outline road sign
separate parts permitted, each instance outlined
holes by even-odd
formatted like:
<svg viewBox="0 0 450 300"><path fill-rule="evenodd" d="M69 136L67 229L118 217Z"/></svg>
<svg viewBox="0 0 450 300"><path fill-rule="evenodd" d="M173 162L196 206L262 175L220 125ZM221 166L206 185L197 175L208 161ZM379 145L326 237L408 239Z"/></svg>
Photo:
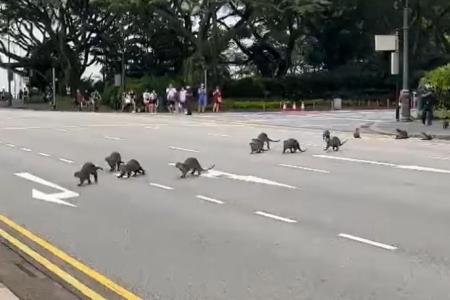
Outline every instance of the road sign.
<svg viewBox="0 0 450 300"><path fill-rule="evenodd" d="M375 50L378 51L394 51L398 50L397 36L395 35L375 35Z"/></svg>

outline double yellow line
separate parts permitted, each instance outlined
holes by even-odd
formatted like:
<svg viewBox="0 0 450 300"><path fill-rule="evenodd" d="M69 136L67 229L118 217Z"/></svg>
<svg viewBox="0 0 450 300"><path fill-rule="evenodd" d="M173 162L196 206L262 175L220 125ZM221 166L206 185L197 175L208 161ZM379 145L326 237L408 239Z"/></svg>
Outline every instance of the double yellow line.
<svg viewBox="0 0 450 300"><path fill-rule="evenodd" d="M117 284L108 278L89 267L83 264L51 244L22 227L6 217L0 214L0 221L30 240L46 250L50 253L89 277L115 293L125 299L134 300L140 300L141 298ZM0 237L2 237L18 249L36 261L50 271L72 286L84 295L90 299L101 300L106 299L88 287L71 275L63 270L35 251L8 233L1 229L0 230Z"/></svg>

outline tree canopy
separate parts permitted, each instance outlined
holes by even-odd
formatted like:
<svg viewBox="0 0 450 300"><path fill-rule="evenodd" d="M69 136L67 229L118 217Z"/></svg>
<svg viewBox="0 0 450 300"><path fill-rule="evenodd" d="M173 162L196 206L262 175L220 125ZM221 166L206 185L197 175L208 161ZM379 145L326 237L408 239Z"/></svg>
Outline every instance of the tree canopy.
<svg viewBox="0 0 450 300"><path fill-rule="evenodd" d="M388 74L388 56L374 52L374 34L393 34L402 27L401 0L215 0L0 0L0 53L11 59L10 65L5 61L0 61L0 66L12 68L15 72L25 75L31 75L35 83L44 84L48 80L51 67L55 67L64 85L74 88L79 84L81 75L92 64L100 64L106 80L111 80L114 74L121 72L121 61L125 59L126 73L129 77L155 76L180 76L186 83L198 82L206 68L209 72L211 79L216 82L234 75L256 75L267 78L283 78L287 76L327 70L332 71L351 65ZM450 61L450 2L446 0L410 0L410 19L411 36L410 43L413 74L419 74ZM14 52L8 51L7 36L19 51Z"/></svg>

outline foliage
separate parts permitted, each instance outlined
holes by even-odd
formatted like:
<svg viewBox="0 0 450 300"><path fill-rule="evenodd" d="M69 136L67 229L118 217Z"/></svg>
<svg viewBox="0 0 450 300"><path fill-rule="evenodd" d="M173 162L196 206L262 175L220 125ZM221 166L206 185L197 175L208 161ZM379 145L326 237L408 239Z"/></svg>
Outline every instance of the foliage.
<svg viewBox="0 0 450 300"><path fill-rule="evenodd" d="M438 68L427 73L422 80L421 84L428 84L432 86L436 90L436 94L438 98L440 108L441 107L450 108L450 64L446 65Z"/></svg>

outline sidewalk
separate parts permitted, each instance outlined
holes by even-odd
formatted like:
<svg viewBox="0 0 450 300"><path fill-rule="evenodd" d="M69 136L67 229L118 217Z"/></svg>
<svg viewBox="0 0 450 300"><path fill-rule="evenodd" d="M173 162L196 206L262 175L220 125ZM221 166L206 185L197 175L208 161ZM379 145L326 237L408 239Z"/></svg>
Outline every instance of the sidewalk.
<svg viewBox="0 0 450 300"><path fill-rule="evenodd" d="M396 122L395 120L391 122L384 122L376 123L370 126L370 130L376 133L387 135L396 135L396 129L402 129L407 131L410 137L422 137L421 133L424 132L432 135L435 139L450 140L450 129L443 129L441 120L434 120L432 126L426 126L422 124L421 120L417 120L410 122Z"/></svg>
<svg viewBox="0 0 450 300"><path fill-rule="evenodd" d="M39 300L43 299L50 300L77 300L79 298L48 277L11 249L0 238L0 300Z"/></svg>

